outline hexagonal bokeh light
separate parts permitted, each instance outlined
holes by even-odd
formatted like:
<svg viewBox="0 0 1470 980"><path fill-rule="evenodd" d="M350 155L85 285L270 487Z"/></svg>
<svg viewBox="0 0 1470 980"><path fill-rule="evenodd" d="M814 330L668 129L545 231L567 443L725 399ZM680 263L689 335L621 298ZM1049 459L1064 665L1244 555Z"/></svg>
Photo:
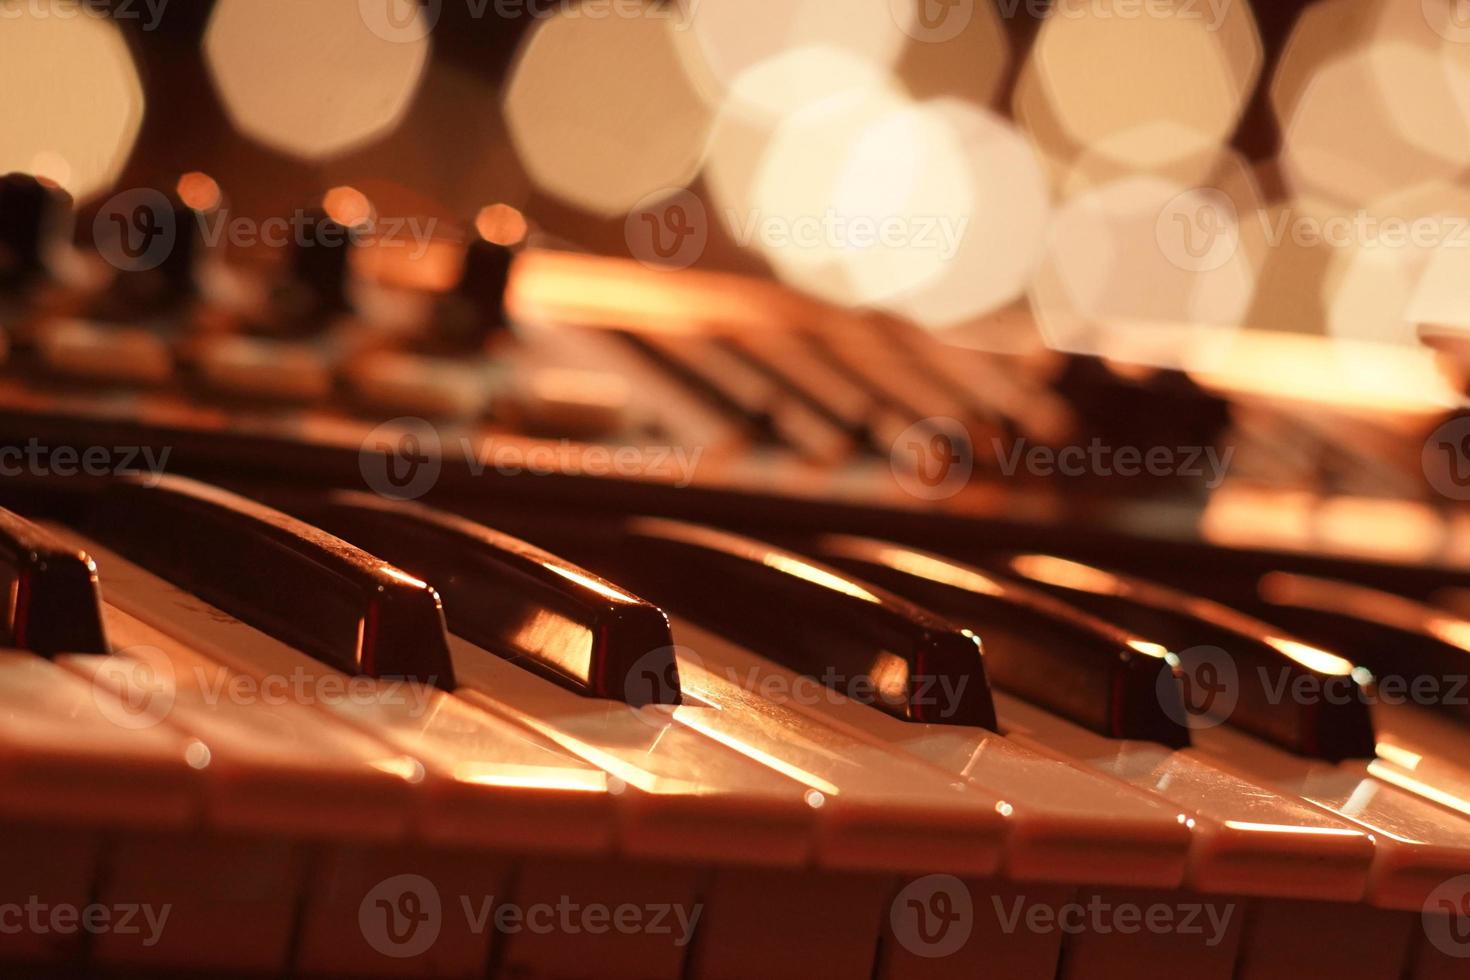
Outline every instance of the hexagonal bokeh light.
<svg viewBox="0 0 1470 980"><path fill-rule="evenodd" d="M202 43L211 75L228 114L243 134L277 151L302 159L319 160L339 155L390 133L406 114L422 78L431 47L422 12L412 0L380 0L396 18L368 18L375 5L354 0L218 0ZM388 30L385 25L417 24L424 29Z"/></svg>
<svg viewBox="0 0 1470 980"><path fill-rule="evenodd" d="M771 115L782 115L791 100L803 103L819 93L831 92L832 81L812 73L792 74L780 90L757 87L735 91L742 74L784 54L822 47L883 70L895 64L912 38L918 7L907 0L873 0L857 4L849 0L699 0L682 4L682 17L673 34L679 54L700 92L716 106L733 99L746 102L749 109Z"/></svg>
<svg viewBox="0 0 1470 980"><path fill-rule="evenodd" d="M94 16L79 16L73 3L68 11L47 11L49 6L62 7L61 1L17 5L5 18L0 33L0 86L7 94L0 130L0 172L25 171L51 179L81 200L107 189L121 172L138 136L144 110L144 98L135 64L116 25Z"/></svg>
<svg viewBox="0 0 1470 980"><path fill-rule="evenodd" d="M1282 164L1288 180L1298 192L1319 194L1344 204L1362 205L1422 180L1447 179L1463 169L1464 154L1470 151L1470 135L1463 112L1448 91L1450 72L1440 72L1441 55L1400 41L1359 47L1323 66L1306 86L1283 128ZM1413 105L1412 111L1399 112L1398 105Z"/></svg>
<svg viewBox="0 0 1470 980"><path fill-rule="evenodd" d="M1254 215L1253 185L1220 181L1216 187L1189 187L1156 175L1140 174L1082 192L1060 206L1050 226L1045 255L1028 295L1047 344L1060 349L1090 352L1161 343L1166 347L1228 343L1229 330L1243 323L1255 288L1251 250L1244 247L1240 214Z"/></svg>
<svg viewBox="0 0 1470 980"><path fill-rule="evenodd" d="M674 46L675 22L666 16L612 16L595 19L561 14L540 23L523 45L504 97L504 113L516 151L532 180L544 191L592 213L609 216L629 211L647 195L680 189L695 177L702 160L713 110L696 91Z"/></svg>
<svg viewBox="0 0 1470 980"><path fill-rule="evenodd" d="M1298 192L1320 194L1346 205L1361 206L1419 182L1453 178L1470 152L1470 45L1436 20L1436 14L1449 15L1449 4L1431 0L1327 0L1307 9L1293 30L1271 89L1271 102L1283 135L1282 163L1288 179Z"/></svg>
<svg viewBox="0 0 1470 980"><path fill-rule="evenodd" d="M1044 125L1032 134L1049 156L1068 155L1065 147L1045 145L1062 137L1077 147L1095 149L1130 167L1158 167L1222 144L1233 131L1260 72L1261 47L1250 10L1243 2L1214 7L1178 0L1129 6L1130 12L1080 0L1060 0L1044 23L1029 59L1039 88L1030 95L1045 99L1046 117L1056 128ZM1017 116L1036 119L1038 107L1022 105L1018 96Z"/></svg>

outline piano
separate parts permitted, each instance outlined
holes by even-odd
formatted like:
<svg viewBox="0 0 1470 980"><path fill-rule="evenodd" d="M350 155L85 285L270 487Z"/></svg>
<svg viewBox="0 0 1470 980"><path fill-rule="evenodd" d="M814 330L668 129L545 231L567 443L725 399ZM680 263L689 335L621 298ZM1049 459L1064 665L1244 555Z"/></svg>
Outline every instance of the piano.
<svg viewBox="0 0 1470 980"><path fill-rule="evenodd" d="M259 152L221 173L201 95L188 127L151 109L147 125L183 140L146 186L77 202L42 164L0 176L0 882L0 974L21 977L272 977L734 980L738 978L1124 980L1170 974L1216 980L1450 980L1470 973L1470 421L1428 389L1443 382L1427 351L1369 347L1382 387L1341 366L1351 340L1241 329L1208 359L1164 329L1098 353L984 343L1036 329L1021 306L1002 309L969 347L892 314L841 307L752 276L592 254L554 237L504 201L467 213L413 250L386 246L370 189L341 184L276 217L291 237L262 264L211 243L242 170L264 185L286 172ZM208 10L173 11L156 44L197 52ZM1444 365L1465 371L1464 331L1425 325ZM368 24L408 65L415 19ZM474 88L458 63L434 83L463 96ZM342 128L303 136L347 153L355 137ZM459 57L474 45L442 28L435 41Z"/></svg>
<svg viewBox="0 0 1470 980"><path fill-rule="evenodd" d="M61 283L38 258L6 266L7 359L0 382L0 549L8 590L0 668L0 956L15 975L236 975L502 977L1140 977L1165 969L1200 977L1456 977L1470 954L1470 618L1463 510L1435 488L1433 431L1457 422L1425 407L1352 422L1355 406L1287 402L1169 367L1145 370L1083 356L1022 357L955 348L888 318L843 312L758 283L470 238L456 283L440 293L404 290L423 310L407 330L383 331L351 296L358 248L293 256L254 309L210 292L200 253L180 245L155 270L116 270L95 291ZM34 258L71 205L54 185L15 173L0 180L0 225L9 255ZM1152 469L1112 447L1163 447ZM188 219L177 187L158 189Z"/></svg>

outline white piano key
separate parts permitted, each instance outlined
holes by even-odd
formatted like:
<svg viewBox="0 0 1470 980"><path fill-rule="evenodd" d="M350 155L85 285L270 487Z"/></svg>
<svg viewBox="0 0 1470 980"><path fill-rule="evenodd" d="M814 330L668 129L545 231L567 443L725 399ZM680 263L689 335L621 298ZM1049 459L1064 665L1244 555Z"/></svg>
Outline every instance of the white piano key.
<svg viewBox="0 0 1470 980"><path fill-rule="evenodd" d="M1372 839L1361 828L1223 770L1195 750L1174 751L1152 743L1105 739L1002 693L996 696L1006 734L1059 759L1068 759L1156 795L1189 814L1193 835L1187 884L1204 892L1358 902L1365 890L1374 851Z"/></svg>
<svg viewBox="0 0 1470 980"><path fill-rule="evenodd" d="M104 605L104 621L120 653L112 657L62 657L57 660L88 682L123 699L143 694L156 699L156 720L200 741L207 748L209 763L204 769L205 820L214 830L350 839L396 840L407 833L413 785L422 779L422 765L415 759L305 706L285 699L286 685L273 692L252 683L252 679L206 658L163 633L109 605Z"/></svg>
<svg viewBox="0 0 1470 980"><path fill-rule="evenodd" d="M695 654L680 660L681 683L718 705L725 702L763 713L798 731L822 731L830 751L858 760L877 758L914 769L906 757L922 757L929 772L942 772L996 798L1010 824L1004 866L1011 877L1034 881L1148 882L1166 887L1180 882L1190 836L1178 810L1114 782L1085 773L1014 744L992 732L964 726L915 724L851 701L692 624L676 616L673 620L676 637ZM819 691L818 697L786 697L779 704L759 696L761 691ZM964 874L947 862L931 865Z"/></svg>
<svg viewBox="0 0 1470 980"><path fill-rule="evenodd" d="M1295 756L1223 726L1195 732L1196 746L1217 765L1293 797L1299 797L1372 833L1376 843L1367 899L1382 908L1417 911L1437 886L1447 879L1470 872L1470 820L1371 774L1382 768L1359 760L1332 765ZM1399 766L1412 761L1402 750L1394 756ZM1427 771L1417 781L1434 779Z"/></svg>
<svg viewBox="0 0 1470 980"><path fill-rule="evenodd" d="M216 662L258 681L301 678L307 690L318 692L311 707L381 740L425 766L422 782L416 787L415 834L429 842L455 845L599 852L610 847L611 782L603 771L437 689L390 680L354 679L349 697L344 675L221 612L189 593L144 571L108 549L89 542L87 547L97 560L107 603ZM65 528L52 527L61 536L69 534Z"/></svg>
<svg viewBox="0 0 1470 980"><path fill-rule="evenodd" d="M0 815L24 821L65 821L125 827L184 827L196 820L199 803L200 769L207 765L200 743L172 729L127 727L131 708L55 664L32 654L0 652L0 780L8 789L0 798Z"/></svg>

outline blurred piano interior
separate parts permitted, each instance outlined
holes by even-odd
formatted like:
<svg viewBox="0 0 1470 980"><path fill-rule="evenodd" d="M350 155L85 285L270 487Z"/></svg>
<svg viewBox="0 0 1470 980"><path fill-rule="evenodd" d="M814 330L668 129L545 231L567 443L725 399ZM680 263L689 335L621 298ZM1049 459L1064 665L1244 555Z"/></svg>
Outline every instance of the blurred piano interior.
<svg viewBox="0 0 1470 980"><path fill-rule="evenodd" d="M0 566L8 587L0 662L0 972L7 976L721 977L1444 978L1470 976L1470 424L1466 417L1470 27L1452 0L1066 0L705 0L690 4L441 0L0 0Z"/></svg>

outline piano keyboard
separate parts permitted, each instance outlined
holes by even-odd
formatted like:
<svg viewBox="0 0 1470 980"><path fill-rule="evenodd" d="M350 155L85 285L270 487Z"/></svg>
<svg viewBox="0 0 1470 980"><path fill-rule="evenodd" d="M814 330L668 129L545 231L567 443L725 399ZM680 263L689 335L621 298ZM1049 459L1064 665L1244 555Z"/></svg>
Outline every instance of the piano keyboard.
<svg viewBox="0 0 1470 980"><path fill-rule="evenodd" d="M311 315L240 313L182 274L168 303L8 281L4 323L13 349L0 386L0 498L0 567L8 587L0 687L0 965L18 975L658 978L849 977L1130 978L1170 971L1207 978L1464 976L1470 957L1470 635L1461 513L1426 486L1416 446L1442 419L1429 412L1383 415L1362 440L1322 422L1345 417L1208 388L1176 370L1135 378L1098 360L1013 358L954 350L887 322L839 316L752 288L740 308L728 284L527 252L517 268L563 269L560 312L531 295L504 318L510 255L475 242L461 284L411 335L384 335L345 293L348 263L315 256L285 273ZM1238 451L1218 486L1201 474L1005 472L1016 446L1060 451L1091 443ZM598 277L616 273L690 318L681 332L596 302ZM0 231L19 241L5 203L40 186L12 176L0 184ZM800 328L715 322L735 307ZM467 341L452 299L484 330ZM1290 526L1298 509L1313 516L1313 537Z"/></svg>

